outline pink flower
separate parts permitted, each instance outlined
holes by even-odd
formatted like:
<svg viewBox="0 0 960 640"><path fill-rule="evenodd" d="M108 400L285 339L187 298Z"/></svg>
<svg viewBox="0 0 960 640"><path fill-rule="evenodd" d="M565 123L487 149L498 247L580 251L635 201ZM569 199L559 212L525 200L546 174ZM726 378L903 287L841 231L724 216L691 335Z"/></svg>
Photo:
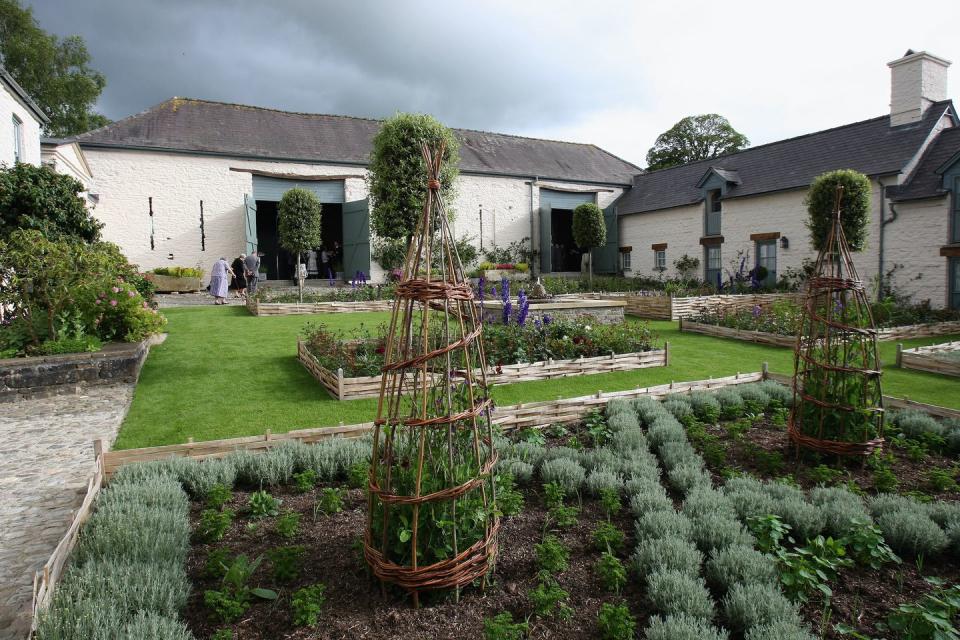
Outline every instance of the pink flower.
<svg viewBox="0 0 960 640"><path fill-rule="evenodd" d="M142 307L146 309L149 306L147 302L145 300L142 304Z"/></svg>
<svg viewBox="0 0 960 640"><path fill-rule="evenodd" d="M111 306L114 306L114 308L117 304L117 300L111 300L110 302Z"/></svg>
<svg viewBox="0 0 960 640"><path fill-rule="evenodd" d="M115 293L117 293L121 290L117 287L113 287L112 290Z"/></svg>
<svg viewBox="0 0 960 640"><path fill-rule="evenodd" d="M129 291L128 292L128 297L132 297L131 298L135 296L135 292L131 290Z"/></svg>
<svg viewBox="0 0 960 640"><path fill-rule="evenodd" d="M98 298L95 302L95 304L101 304L102 300Z"/></svg>

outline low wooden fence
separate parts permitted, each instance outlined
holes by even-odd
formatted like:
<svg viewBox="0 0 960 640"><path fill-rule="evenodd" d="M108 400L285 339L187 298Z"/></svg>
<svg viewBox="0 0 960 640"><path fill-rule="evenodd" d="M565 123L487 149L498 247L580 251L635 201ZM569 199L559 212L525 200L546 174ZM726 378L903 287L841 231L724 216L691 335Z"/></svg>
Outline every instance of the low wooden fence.
<svg viewBox="0 0 960 640"><path fill-rule="evenodd" d="M719 310L733 310L757 306L766 307L784 300L798 303L802 303L803 295L799 293L774 293L752 294L714 295L679 297L648 295L635 295L627 294L601 294L601 299L618 300L626 302L626 313L647 319L676 320Z"/></svg>
<svg viewBox="0 0 960 640"><path fill-rule="evenodd" d="M796 341L796 337L758 331L743 330L696 322L680 318L680 331L698 333L718 337L730 338L763 344L794 348ZM956 321L943 322L919 325L908 325L877 330L877 338L881 341L886 341L947 335L960 334L960 322Z"/></svg>
<svg viewBox="0 0 960 640"><path fill-rule="evenodd" d="M488 384L506 384L631 370L669 365L669 344L665 343L664 348L660 350L565 360L555 360L509 365L488 369L486 377ZM298 341L298 359L313 377L337 400L349 400L379 396L382 376L345 377L342 369L332 371L322 366L309 350L303 341ZM481 374L478 369L475 375Z"/></svg>
<svg viewBox="0 0 960 640"><path fill-rule="evenodd" d="M262 302L248 297L246 306L252 315L259 316L310 315L314 314L391 311L393 307L393 300L379 300L352 302L342 302L338 301L306 303L268 303Z"/></svg>
<svg viewBox="0 0 960 640"><path fill-rule="evenodd" d="M903 368L929 372L952 376L960 376L960 340L928 346L904 349L902 344L897 344L897 365ZM955 358L943 357L945 353L957 354Z"/></svg>

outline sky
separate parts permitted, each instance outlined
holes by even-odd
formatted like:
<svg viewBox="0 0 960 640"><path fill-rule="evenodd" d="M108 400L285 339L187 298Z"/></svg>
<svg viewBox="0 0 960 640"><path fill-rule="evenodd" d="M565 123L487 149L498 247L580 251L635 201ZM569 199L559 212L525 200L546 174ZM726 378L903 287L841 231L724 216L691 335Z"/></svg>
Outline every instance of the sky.
<svg viewBox="0 0 960 640"><path fill-rule="evenodd" d="M449 126L595 144L642 167L656 137L686 115L720 113L756 145L882 115L889 110L889 63L910 48L960 62L959 7L950 2L894 2L885 0L706 2L695 0L576 1L556 0L381 0L23 0L46 31L62 36L78 34L85 38L94 65L108 80L97 109L113 120L134 114L175 95L307 112L383 118L399 111L428 112Z"/></svg>

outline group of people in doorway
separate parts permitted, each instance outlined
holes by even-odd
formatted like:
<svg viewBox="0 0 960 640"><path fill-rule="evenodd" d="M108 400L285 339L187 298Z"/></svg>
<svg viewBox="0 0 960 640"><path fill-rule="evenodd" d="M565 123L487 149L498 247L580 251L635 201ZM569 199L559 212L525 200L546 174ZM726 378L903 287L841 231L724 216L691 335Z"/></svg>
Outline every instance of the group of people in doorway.
<svg viewBox="0 0 960 640"><path fill-rule="evenodd" d="M215 299L213 304L220 305L227 304L227 298L231 289L235 291L235 297L245 299L247 295L252 295L256 293L259 275L260 259L258 252L254 251L249 255L241 254L229 264L225 257L220 257L213 266L209 288L210 293Z"/></svg>
<svg viewBox="0 0 960 640"><path fill-rule="evenodd" d="M340 243L335 241L331 250L324 246L317 250L312 249L306 252L306 262L307 278L318 278L334 280L335 276L334 265L335 258L340 252Z"/></svg>

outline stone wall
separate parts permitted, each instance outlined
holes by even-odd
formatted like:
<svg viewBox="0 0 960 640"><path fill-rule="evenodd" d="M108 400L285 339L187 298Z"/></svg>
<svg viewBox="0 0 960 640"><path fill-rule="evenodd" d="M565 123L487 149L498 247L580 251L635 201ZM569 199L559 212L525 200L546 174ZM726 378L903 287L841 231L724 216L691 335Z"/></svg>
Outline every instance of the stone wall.
<svg viewBox="0 0 960 640"><path fill-rule="evenodd" d="M25 399L77 392L86 386L136 382L151 345L163 339L149 339L139 343L109 343L99 352L22 358L0 359L0 402L9 402Z"/></svg>

